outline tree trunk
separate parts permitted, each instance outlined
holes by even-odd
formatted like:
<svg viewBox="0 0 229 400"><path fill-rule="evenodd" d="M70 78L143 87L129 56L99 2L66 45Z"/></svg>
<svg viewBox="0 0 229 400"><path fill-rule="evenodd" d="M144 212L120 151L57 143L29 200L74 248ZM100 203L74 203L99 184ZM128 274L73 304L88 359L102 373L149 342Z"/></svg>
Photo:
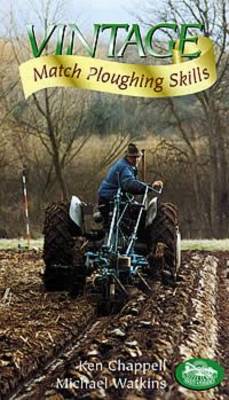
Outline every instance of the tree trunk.
<svg viewBox="0 0 229 400"><path fill-rule="evenodd" d="M59 151L54 131L52 123L50 116L49 102L47 89L45 89L45 98L46 110L46 114L48 133L51 142L53 154L53 160L56 177L61 191L61 197L63 201L67 201L68 196L67 189L64 179L63 174L63 170L61 166L60 156L59 155Z"/></svg>
<svg viewBox="0 0 229 400"><path fill-rule="evenodd" d="M226 149L220 119L219 113L215 109L214 104L210 99L209 116L209 139L210 161L210 171L212 183L211 190L211 216L214 227L214 236L218 238L224 237L227 235L228 201L229 196L228 189L228 170L226 154L225 155Z"/></svg>

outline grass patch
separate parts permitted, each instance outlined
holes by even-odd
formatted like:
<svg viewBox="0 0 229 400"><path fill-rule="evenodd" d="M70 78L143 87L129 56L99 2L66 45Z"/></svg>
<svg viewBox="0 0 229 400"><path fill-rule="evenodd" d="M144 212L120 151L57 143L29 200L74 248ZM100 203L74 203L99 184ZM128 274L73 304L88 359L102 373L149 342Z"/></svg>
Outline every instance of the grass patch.
<svg viewBox="0 0 229 400"><path fill-rule="evenodd" d="M17 249L25 249L28 247L28 243L27 240L11 239L1 239L0 242L0 250ZM38 250L43 248L43 239L41 238L42 239L32 240L30 242L29 250L34 249Z"/></svg>
<svg viewBox="0 0 229 400"><path fill-rule="evenodd" d="M210 240L205 239L201 240L182 240L182 250L197 250L216 251L229 251L229 239L218 240L214 239Z"/></svg>
<svg viewBox="0 0 229 400"><path fill-rule="evenodd" d="M196 250L217 251L229 251L229 239L219 240L214 239L210 240L202 239L204 240L182 240L182 250ZM0 239L0 250L17 249L21 246L21 248L26 248L28 244L26 240L10 239ZM30 241L30 249L34 249L38 250L43 248L43 238L38 239Z"/></svg>

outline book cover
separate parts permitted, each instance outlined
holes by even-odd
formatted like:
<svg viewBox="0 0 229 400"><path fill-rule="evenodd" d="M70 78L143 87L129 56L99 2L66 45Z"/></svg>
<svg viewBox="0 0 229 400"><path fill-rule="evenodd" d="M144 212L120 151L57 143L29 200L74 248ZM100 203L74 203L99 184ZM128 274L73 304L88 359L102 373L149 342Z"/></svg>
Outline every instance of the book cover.
<svg viewBox="0 0 229 400"><path fill-rule="evenodd" d="M226 400L228 396L228 318L229 238L228 210L229 188L228 144L228 7L225 0L145 0L107 1L37 0L4 2L0 0L1 25L0 30L0 136L0 368L0 399L23 400L105 399L200 400Z"/></svg>

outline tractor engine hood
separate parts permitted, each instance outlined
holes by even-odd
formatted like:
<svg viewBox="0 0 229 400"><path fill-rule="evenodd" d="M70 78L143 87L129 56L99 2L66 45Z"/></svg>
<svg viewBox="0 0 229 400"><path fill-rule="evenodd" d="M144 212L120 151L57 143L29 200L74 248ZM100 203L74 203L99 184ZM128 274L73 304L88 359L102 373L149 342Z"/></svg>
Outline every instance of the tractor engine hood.
<svg viewBox="0 0 229 400"><path fill-rule="evenodd" d="M158 203L158 199L159 198L155 197L150 202L147 209L146 214L145 226L146 228L151 225L154 220L155 219L157 215Z"/></svg>
<svg viewBox="0 0 229 400"><path fill-rule="evenodd" d="M83 224L83 211L82 206L83 204L80 199L76 196L72 196L70 205L69 214L69 215L71 219L81 230L82 232Z"/></svg>

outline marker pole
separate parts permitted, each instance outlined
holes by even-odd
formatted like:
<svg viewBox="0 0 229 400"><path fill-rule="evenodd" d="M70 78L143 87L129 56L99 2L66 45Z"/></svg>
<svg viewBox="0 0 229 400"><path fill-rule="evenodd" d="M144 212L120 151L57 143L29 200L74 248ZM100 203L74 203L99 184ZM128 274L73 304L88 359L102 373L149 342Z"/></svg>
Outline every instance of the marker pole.
<svg viewBox="0 0 229 400"><path fill-rule="evenodd" d="M28 247L29 249L30 245L30 241L31 239L30 228L29 211L28 202L27 185L26 178L26 167L23 167L22 175L23 189L24 207L25 216L26 226L26 236Z"/></svg>
<svg viewBox="0 0 229 400"><path fill-rule="evenodd" d="M143 149L141 150L142 154L142 166L141 164L142 168L142 180L145 181L146 177L146 154L145 149Z"/></svg>

